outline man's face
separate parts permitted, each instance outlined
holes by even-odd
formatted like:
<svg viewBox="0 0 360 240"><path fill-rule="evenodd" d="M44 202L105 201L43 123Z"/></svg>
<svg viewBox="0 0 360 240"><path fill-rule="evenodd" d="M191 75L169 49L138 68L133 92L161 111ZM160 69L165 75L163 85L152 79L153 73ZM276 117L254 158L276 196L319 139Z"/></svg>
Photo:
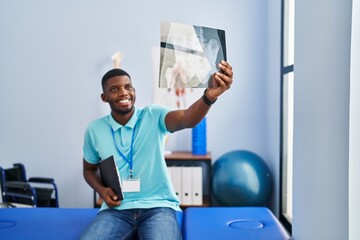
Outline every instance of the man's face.
<svg viewBox="0 0 360 240"><path fill-rule="evenodd" d="M132 85L130 78L125 75L123 76L116 76L109 79L105 85L103 91L104 91L101 95L101 97L104 102L108 102L113 112L119 114L126 114L132 111L134 106L135 100L136 99L135 90Z"/></svg>

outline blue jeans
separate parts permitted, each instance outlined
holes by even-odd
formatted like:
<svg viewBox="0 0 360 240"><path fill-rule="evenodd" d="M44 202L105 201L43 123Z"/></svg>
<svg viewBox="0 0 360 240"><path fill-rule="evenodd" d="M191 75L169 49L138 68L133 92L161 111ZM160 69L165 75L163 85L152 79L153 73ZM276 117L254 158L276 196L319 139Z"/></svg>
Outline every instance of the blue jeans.
<svg viewBox="0 0 360 240"><path fill-rule="evenodd" d="M146 240L181 240L182 238L181 232L178 223L175 210L168 208L153 208L149 209L139 209L121 210L109 209L99 212L94 221L90 224L82 235L81 240L112 240L116 239L127 240L133 239Z"/></svg>

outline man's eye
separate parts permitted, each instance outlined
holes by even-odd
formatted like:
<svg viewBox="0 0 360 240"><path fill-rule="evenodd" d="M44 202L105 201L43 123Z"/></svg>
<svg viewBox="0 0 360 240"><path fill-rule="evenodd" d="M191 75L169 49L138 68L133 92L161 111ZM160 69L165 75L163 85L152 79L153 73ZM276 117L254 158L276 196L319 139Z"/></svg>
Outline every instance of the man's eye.
<svg viewBox="0 0 360 240"><path fill-rule="evenodd" d="M110 91L112 92L116 92L117 90L117 88L111 88Z"/></svg>
<svg viewBox="0 0 360 240"><path fill-rule="evenodd" d="M132 90L134 88L130 85L128 85L124 87L126 88L124 89L128 90Z"/></svg>

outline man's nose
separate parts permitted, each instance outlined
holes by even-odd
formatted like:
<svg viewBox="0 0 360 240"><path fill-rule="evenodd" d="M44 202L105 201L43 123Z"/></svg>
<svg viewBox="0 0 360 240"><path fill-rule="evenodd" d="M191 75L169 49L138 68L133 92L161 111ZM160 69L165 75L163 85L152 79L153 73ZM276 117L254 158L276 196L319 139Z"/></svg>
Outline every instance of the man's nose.
<svg viewBox="0 0 360 240"><path fill-rule="evenodd" d="M127 93L127 91L125 87L120 87L118 93L118 95L123 95Z"/></svg>

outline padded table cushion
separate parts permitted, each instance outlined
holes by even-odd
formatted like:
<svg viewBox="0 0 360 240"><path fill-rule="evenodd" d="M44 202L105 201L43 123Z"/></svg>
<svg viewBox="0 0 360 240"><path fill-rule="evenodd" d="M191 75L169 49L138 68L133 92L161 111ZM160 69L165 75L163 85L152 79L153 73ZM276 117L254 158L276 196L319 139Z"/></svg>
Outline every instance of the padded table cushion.
<svg viewBox="0 0 360 240"><path fill-rule="evenodd" d="M82 233L95 217L99 209L92 208L86 209L49 208L4 208L0 210L0 233L1 239L70 239L79 239Z"/></svg>
<svg viewBox="0 0 360 240"><path fill-rule="evenodd" d="M78 208L0 208L0 239L7 239L16 240L20 239L43 240L55 240L60 239L65 240L78 240L85 229L94 219L99 209L93 208L80 209ZM177 212L178 221L181 227L182 219L182 212Z"/></svg>
<svg viewBox="0 0 360 240"><path fill-rule="evenodd" d="M268 208L262 207L211 207L207 208L197 207L191 207L186 209L184 213L183 232L184 240L215 239L222 239L230 240L234 239L241 240L280 240L291 239L278 220Z"/></svg>

